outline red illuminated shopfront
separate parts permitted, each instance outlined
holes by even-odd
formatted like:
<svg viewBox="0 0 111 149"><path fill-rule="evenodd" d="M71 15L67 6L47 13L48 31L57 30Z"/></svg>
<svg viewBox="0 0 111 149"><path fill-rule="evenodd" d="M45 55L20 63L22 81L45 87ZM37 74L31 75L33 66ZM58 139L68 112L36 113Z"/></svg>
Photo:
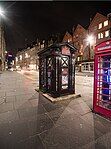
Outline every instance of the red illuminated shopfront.
<svg viewBox="0 0 111 149"><path fill-rule="evenodd" d="M93 111L102 115L108 118L111 118L111 40L109 40L104 42L103 42L96 46L95 50L95 54L94 71L94 92L93 107Z"/></svg>

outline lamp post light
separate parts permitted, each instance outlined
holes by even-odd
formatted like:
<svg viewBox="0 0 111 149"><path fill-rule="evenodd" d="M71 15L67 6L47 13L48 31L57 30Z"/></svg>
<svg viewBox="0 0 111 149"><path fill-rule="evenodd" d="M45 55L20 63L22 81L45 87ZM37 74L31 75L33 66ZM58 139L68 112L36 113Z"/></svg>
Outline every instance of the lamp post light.
<svg viewBox="0 0 111 149"><path fill-rule="evenodd" d="M92 35L88 35L86 40L88 45L89 45L89 60L90 62L91 54L91 46L94 45L95 41L94 40L94 36Z"/></svg>
<svg viewBox="0 0 111 149"><path fill-rule="evenodd" d="M4 12L3 8L0 7L0 16L3 16L5 14L5 10Z"/></svg>

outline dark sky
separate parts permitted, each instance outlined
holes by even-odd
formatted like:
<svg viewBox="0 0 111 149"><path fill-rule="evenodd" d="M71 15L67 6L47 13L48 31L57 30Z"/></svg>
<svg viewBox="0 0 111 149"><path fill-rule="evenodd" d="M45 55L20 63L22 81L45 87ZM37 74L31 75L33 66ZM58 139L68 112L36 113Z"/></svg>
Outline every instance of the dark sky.
<svg viewBox="0 0 111 149"><path fill-rule="evenodd" d="M98 12L104 14L102 15L106 15L111 12L111 2L105 1L94 1L90 2L86 1L61 2L57 2L52 1L48 2L29 1L25 2L17 2L11 1L13 2L0 2L0 4L6 11L6 19L3 20L4 25L5 29L6 40L7 50L17 51L15 50L19 48L24 48L24 47L26 43L30 43L34 41L36 41L37 38L41 39L45 39L51 35L54 34L59 33L63 34L67 30L71 31L73 26L77 25L78 23L82 25L83 27L87 27L89 25L89 21L92 16L93 18L97 11Z"/></svg>

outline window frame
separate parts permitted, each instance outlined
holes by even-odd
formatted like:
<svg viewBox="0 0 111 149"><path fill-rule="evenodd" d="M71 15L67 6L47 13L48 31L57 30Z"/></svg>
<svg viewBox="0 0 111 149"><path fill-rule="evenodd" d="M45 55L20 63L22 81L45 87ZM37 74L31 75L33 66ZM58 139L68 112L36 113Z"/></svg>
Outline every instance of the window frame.
<svg viewBox="0 0 111 149"><path fill-rule="evenodd" d="M103 23L99 23L98 28L99 29L101 29L103 25L101 24Z"/></svg>
<svg viewBox="0 0 111 149"><path fill-rule="evenodd" d="M103 25L104 23L104 27L108 26L108 21L107 19L106 21L104 21ZM107 22L107 24L105 24L106 22Z"/></svg>

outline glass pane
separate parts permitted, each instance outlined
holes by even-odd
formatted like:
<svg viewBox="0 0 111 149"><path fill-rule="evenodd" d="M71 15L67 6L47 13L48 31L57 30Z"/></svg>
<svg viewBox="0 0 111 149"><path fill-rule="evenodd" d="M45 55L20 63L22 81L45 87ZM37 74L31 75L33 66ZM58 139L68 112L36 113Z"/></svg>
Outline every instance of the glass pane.
<svg viewBox="0 0 111 149"><path fill-rule="evenodd" d="M52 71L52 58L48 58L47 61L47 85L48 89L51 89L51 77L52 73L51 75Z"/></svg>
<svg viewBox="0 0 111 149"><path fill-rule="evenodd" d="M103 57L99 57L98 60L98 77L97 82L98 80L97 85L97 93L98 93L97 97L98 99L97 98L97 102L98 100L97 105L102 106L102 107L107 109L111 109L111 56L101 56Z"/></svg>
<svg viewBox="0 0 111 149"><path fill-rule="evenodd" d="M64 76L62 76L62 85L67 84L68 84L68 75Z"/></svg>
<svg viewBox="0 0 111 149"><path fill-rule="evenodd" d="M68 68L62 68L62 75L68 75Z"/></svg>
<svg viewBox="0 0 111 149"><path fill-rule="evenodd" d="M66 57L62 57L62 66L68 66L68 58Z"/></svg>
<svg viewBox="0 0 111 149"><path fill-rule="evenodd" d="M68 66L69 58L65 56L60 58L62 59L61 60L62 64L61 63L62 70L61 74L62 76L61 85L62 83L62 89L67 89L68 87L68 83L69 71Z"/></svg>
<svg viewBox="0 0 111 149"><path fill-rule="evenodd" d="M51 85L51 80L52 79L48 78L48 85Z"/></svg>

